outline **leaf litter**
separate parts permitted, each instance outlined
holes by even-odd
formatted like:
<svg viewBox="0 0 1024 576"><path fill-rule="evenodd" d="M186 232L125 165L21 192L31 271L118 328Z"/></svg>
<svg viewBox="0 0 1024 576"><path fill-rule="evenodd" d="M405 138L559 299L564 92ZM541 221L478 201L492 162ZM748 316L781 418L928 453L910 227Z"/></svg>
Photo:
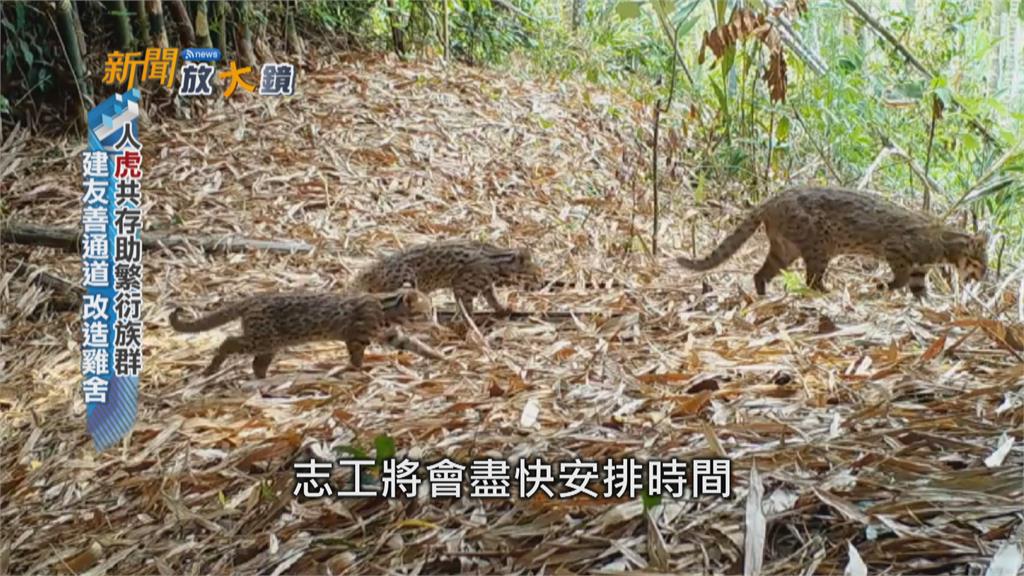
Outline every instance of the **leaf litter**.
<svg viewBox="0 0 1024 576"><path fill-rule="evenodd" d="M244 253L209 255L194 247L145 254L145 361L136 427L123 445L97 455L87 435L79 384L78 315L47 307L58 296L12 271L15 258L77 282L78 257L45 248L5 246L0 282L3 530L0 571L18 573L456 573L657 571L735 573L1012 573L1019 567L1024 514L1021 341L1020 297L1009 282L986 284L976 293L934 288L926 304L867 288L888 273L883 266L841 258L829 272L829 294L785 293L779 278L766 298L754 298L750 277L766 247L761 233L720 270L696 275L672 266L669 255L707 251L727 232L718 221L739 211L695 204L684 177L665 176L659 257L647 253L653 211L645 191L650 124L641 106L570 83L546 84L475 69L360 56L306 70L289 101L239 97L194 119L142 125L146 230L300 240L315 248L307 254ZM534 248L550 284L540 292L503 291L524 318L476 322L465 334L428 320L409 329L448 357L443 363L376 346L367 351L368 374L348 372L343 343L310 344L279 354L267 379L253 380L247 360L234 359L212 378L197 376L231 326L195 335L174 334L166 318L176 304L205 308L244 292L293 289L338 290L373 257L415 243L453 235ZM294 498L294 461L337 457L353 446L370 455L380 434L393 438L398 456L418 460L493 458L589 459L726 457L732 460L732 496L662 501L650 510L629 498L433 499L423 493L413 500ZM4 202L16 219L73 227L79 220L78 139L42 144L15 130L3 143ZM454 312L450 294L434 293L437 309ZM743 192L723 181L723 195Z"/></svg>

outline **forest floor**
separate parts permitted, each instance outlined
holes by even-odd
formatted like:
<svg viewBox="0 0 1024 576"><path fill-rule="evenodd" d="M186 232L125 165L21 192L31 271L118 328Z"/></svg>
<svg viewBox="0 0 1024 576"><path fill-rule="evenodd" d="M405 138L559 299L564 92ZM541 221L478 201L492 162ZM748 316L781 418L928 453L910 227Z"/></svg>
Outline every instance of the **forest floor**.
<svg viewBox="0 0 1024 576"><path fill-rule="evenodd" d="M361 56L300 74L294 99L236 97L201 117L142 124L147 229L303 240L315 249L304 254L205 254L194 248L145 253L145 362L135 428L125 444L98 455L87 435L80 383L77 313L48 310L49 292L12 273L19 258L77 283L79 257L51 249L5 246L0 277L2 450L1 573L414 573L653 570L741 574L746 556L760 559L762 574L842 573L854 553L874 574L980 573L1004 543L1022 537L1022 334L1018 295L990 283L973 292L949 288L933 273L928 301L873 290L889 271L878 262L840 259L827 276L829 294L788 293L780 276L759 299L750 279L767 249L762 232L715 272L695 275L672 265L671 255L710 251L743 210L726 202L692 209L692 193L667 166L658 258L647 255L652 215L637 136L649 137L649 114L635 105L570 84L532 83L477 69L397 62ZM339 290L368 259L416 242L461 235L534 250L551 286L539 291L502 290L502 297L533 317L484 322L464 334L426 320L409 330L448 356L442 363L372 345L365 374L341 371L348 359L342 342L302 346L280 353L265 380L253 380L249 358L235 357L210 379L198 375L233 324L198 335L177 334L167 324L174 304L207 310L226 298L262 290ZM354 445L372 455L377 435L393 438L398 455L425 463L447 457L464 464L475 458L567 460L728 458L732 463L731 495L666 498L647 512L640 498L437 499L422 487L416 499L293 497L295 460L338 458L340 448ZM79 139L45 141L8 137L3 168L5 205L16 219L75 227L80 217ZM434 306L452 311L451 294L438 292Z"/></svg>

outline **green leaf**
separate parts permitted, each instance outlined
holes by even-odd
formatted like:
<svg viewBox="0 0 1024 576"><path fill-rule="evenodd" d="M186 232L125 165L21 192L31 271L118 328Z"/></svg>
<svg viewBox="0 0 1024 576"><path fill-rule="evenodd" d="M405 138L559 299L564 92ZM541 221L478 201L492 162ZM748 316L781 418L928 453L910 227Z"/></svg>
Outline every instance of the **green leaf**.
<svg viewBox="0 0 1024 576"><path fill-rule="evenodd" d="M678 28L676 34L677 39L683 37L688 34L690 30L692 30L698 21L698 17L691 17L682 23Z"/></svg>
<svg viewBox="0 0 1024 576"><path fill-rule="evenodd" d="M720 108L725 111L727 107L727 102L725 94L720 86L716 83L712 82L711 86L717 97L719 102Z"/></svg>
<svg viewBox="0 0 1024 576"><path fill-rule="evenodd" d="M655 10L661 19L667 22L669 19L673 11L674 0L652 0L652 4Z"/></svg>
<svg viewBox="0 0 1024 576"><path fill-rule="evenodd" d="M682 22L689 20L691 17L695 18L696 17L692 14L697 6L705 0L692 0L679 6L678 6L672 18L673 26L679 28ZM693 24L689 24L686 29L688 30L693 27Z"/></svg>
<svg viewBox="0 0 1024 576"><path fill-rule="evenodd" d="M755 12L764 12L764 3L760 0L747 0L746 4L748 8L752 9Z"/></svg>
<svg viewBox="0 0 1024 576"><path fill-rule="evenodd" d="M725 79L731 70L734 64L736 55L736 50L735 46L728 46L723 54L721 67L723 75L723 79Z"/></svg>
<svg viewBox="0 0 1024 576"><path fill-rule="evenodd" d="M27 43L23 40L20 40L20 46L23 57L28 67L31 67L34 61L34 55L31 50Z"/></svg>
<svg viewBox="0 0 1024 576"><path fill-rule="evenodd" d="M274 497L273 487L270 481L265 481L260 483L260 492L261 500L265 501L270 500Z"/></svg>
<svg viewBox="0 0 1024 576"><path fill-rule="evenodd" d="M1023 21L1024 21L1024 2L1020 2L1018 6L1018 18Z"/></svg>
<svg viewBox="0 0 1024 576"><path fill-rule="evenodd" d="M787 116L782 116L779 120L778 124L776 128L776 140L778 144L785 141L790 131L790 123Z"/></svg>
<svg viewBox="0 0 1024 576"><path fill-rule="evenodd" d="M979 142L977 138L973 134L969 132L965 132L960 137L962 149L967 152L973 152L979 150Z"/></svg>
<svg viewBox="0 0 1024 576"><path fill-rule="evenodd" d="M727 6L727 0L717 0L715 3L715 7L716 25L721 25L725 23L725 14Z"/></svg>
<svg viewBox="0 0 1024 576"><path fill-rule="evenodd" d="M661 504L662 498L661 496L652 496L645 494L641 496L645 512L648 511L656 507Z"/></svg>
<svg viewBox="0 0 1024 576"><path fill-rule="evenodd" d="M615 9L617 14L621 19L626 20L639 17L641 14L641 2L636 0L620 0Z"/></svg>
<svg viewBox="0 0 1024 576"><path fill-rule="evenodd" d="M809 290L805 284L805 277L795 271L783 270L781 274L786 292L794 294L806 294Z"/></svg>
<svg viewBox="0 0 1024 576"><path fill-rule="evenodd" d="M859 67L859 63L852 58L844 57L840 57L838 60L838 64L841 71L845 73L850 73L856 71Z"/></svg>
<svg viewBox="0 0 1024 576"><path fill-rule="evenodd" d="M378 435L374 440L374 444L376 452L376 457L377 465L379 466L383 460L393 458L396 453L395 443L394 439L386 435Z"/></svg>
<svg viewBox="0 0 1024 576"><path fill-rule="evenodd" d="M923 82L906 82L896 86L896 92L910 99L920 99L923 95L924 91Z"/></svg>
<svg viewBox="0 0 1024 576"><path fill-rule="evenodd" d="M698 183L696 188L694 192L694 196L695 204L702 204L704 200L706 192L705 193L706 178L706 174L702 171L698 177Z"/></svg>

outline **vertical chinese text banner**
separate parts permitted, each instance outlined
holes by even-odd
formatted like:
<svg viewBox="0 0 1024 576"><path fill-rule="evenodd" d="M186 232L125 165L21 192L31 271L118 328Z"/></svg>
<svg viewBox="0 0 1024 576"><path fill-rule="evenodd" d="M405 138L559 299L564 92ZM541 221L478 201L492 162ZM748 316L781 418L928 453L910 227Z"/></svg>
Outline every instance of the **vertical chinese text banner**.
<svg viewBox="0 0 1024 576"><path fill-rule="evenodd" d="M142 276L141 211L142 147L138 138L138 120L141 92L135 88L123 94L116 94L91 110L88 115L88 151L83 153L82 252L83 286L86 290L82 310L82 386L87 415L87 428L98 450L103 450L117 442L131 430L136 418L139 375L142 368Z"/></svg>

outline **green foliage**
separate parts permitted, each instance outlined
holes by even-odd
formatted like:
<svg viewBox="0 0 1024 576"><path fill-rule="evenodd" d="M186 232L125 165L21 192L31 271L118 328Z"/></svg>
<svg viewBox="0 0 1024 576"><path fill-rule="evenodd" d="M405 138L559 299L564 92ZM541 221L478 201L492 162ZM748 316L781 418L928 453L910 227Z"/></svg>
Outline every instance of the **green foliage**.
<svg viewBox="0 0 1024 576"><path fill-rule="evenodd" d="M866 8L938 77L927 80L841 2L811 3L810 11L793 22L798 36L829 66L825 74L817 74L789 49L785 53L789 86L786 104L773 106L761 79L766 59L760 47L740 43L719 58L696 64L702 33L730 20L733 2L712 0L694 5L691 28L681 29L679 48L694 84L682 84L683 95L662 121L684 122L691 105L710 111L715 123L696 127L695 138L716 141L714 157L694 159L714 180L747 182L749 190L760 190L768 147L772 145L772 186L780 186L795 177L851 184L859 180L889 141L907 152L949 195L931 200L940 212L973 187L1002 153L973 126L980 123L999 139L1004 150L1018 141L1024 129L1024 103L1012 101L988 87L995 47L1007 40L988 33L994 3L942 0L934 5L917 2L918 14L910 15L866 1ZM609 87L624 89L647 104L666 94L667 77L673 50L659 22L659 14L671 14L674 26L691 4L683 1L609 0L589 2L583 28L572 30L562 12L537 14L549 24L537 32L535 47L521 56L533 65L531 71L550 74L557 78L578 78ZM1007 165L999 172L1012 178L1006 189L969 205L982 219L1005 227L1016 260L1024 256L1021 220L1024 176ZM892 157L879 164L869 185L919 207L923 184L903 159ZM942 103L930 152L928 144L934 98ZM744 3L756 11L763 3ZM790 165L804 170L790 173Z"/></svg>
<svg viewBox="0 0 1024 576"><path fill-rule="evenodd" d="M374 443L376 455L376 464L379 468L383 461L394 457L396 453L395 440L389 436L385 435L379 435L374 439Z"/></svg>
<svg viewBox="0 0 1024 576"><path fill-rule="evenodd" d="M760 13L767 9L764 1L698 0L581 0L584 14L574 26L571 0L310 0L297 3L296 25L303 33L345 38L342 48L391 49L393 28L400 32L409 57L435 58L442 53L446 14L450 57L473 64L503 66L512 72L586 81L606 89L623 91L646 105L665 100L674 84L673 106L660 117L665 125L683 127L710 157L692 157L703 198L731 188L751 191L751 196L796 180L822 180L850 184L857 182L889 142L904 150L947 194L931 201L940 212L973 188L1007 177L1006 186L969 204L980 220L1004 226L1012 259L1024 257L1021 201L1024 196L1024 175L1016 158L995 171L989 169L1024 132L1024 102L1016 101L993 77L993 63L1013 46L1000 30L1017 24L1006 3L993 0L917 2L914 15L892 9L892 3L866 0L861 4L937 77L925 78L841 1L809 3L808 13L791 18L796 36L828 69L821 74L788 47L783 51L787 67L785 102L772 104L763 78L770 54L761 41L748 39L726 44L721 58L698 59L705 33L729 22L738 6ZM0 109L5 121L50 97L68 100L57 80L68 77L66 60L44 3L4 2L1 10L3 94ZM878 164L869 185L911 205L919 206L924 185L905 160L894 156ZM109 16L98 3L78 3L78 9L89 28L103 33L86 35L93 59L110 45ZM284 20L281 3L250 3L254 20L275 42L276 23ZM934 101L942 103L930 145ZM983 126L1000 142L995 145L976 127ZM700 121L694 121L691 110L700 112Z"/></svg>
<svg viewBox="0 0 1024 576"><path fill-rule="evenodd" d="M335 34L340 33L352 40L359 42L371 42L377 34L383 32L377 27L371 27L368 31L367 24L372 22L374 13L378 8L378 2L374 0L347 0L343 2L328 0L298 1L299 13L297 19L297 26L301 29L307 29L311 28L325 30Z"/></svg>
<svg viewBox="0 0 1024 576"><path fill-rule="evenodd" d="M783 282L783 286L786 292L795 295L805 295L811 291L806 285L804 275L794 270L784 270L779 273Z"/></svg>
<svg viewBox="0 0 1024 576"><path fill-rule="evenodd" d="M449 2L449 12L452 56L458 59L472 63L503 63L508 53L519 46L529 46L530 40L528 32L512 15L500 10L489 0L441 0Z"/></svg>
<svg viewBox="0 0 1024 576"><path fill-rule="evenodd" d="M52 41L54 29L42 16L38 8L25 2L4 2L0 11L0 27L3 31L2 87L4 98L0 105L0 114L9 115L19 104L50 92L55 86L55 72L58 55L63 62L63 56L58 54Z"/></svg>

